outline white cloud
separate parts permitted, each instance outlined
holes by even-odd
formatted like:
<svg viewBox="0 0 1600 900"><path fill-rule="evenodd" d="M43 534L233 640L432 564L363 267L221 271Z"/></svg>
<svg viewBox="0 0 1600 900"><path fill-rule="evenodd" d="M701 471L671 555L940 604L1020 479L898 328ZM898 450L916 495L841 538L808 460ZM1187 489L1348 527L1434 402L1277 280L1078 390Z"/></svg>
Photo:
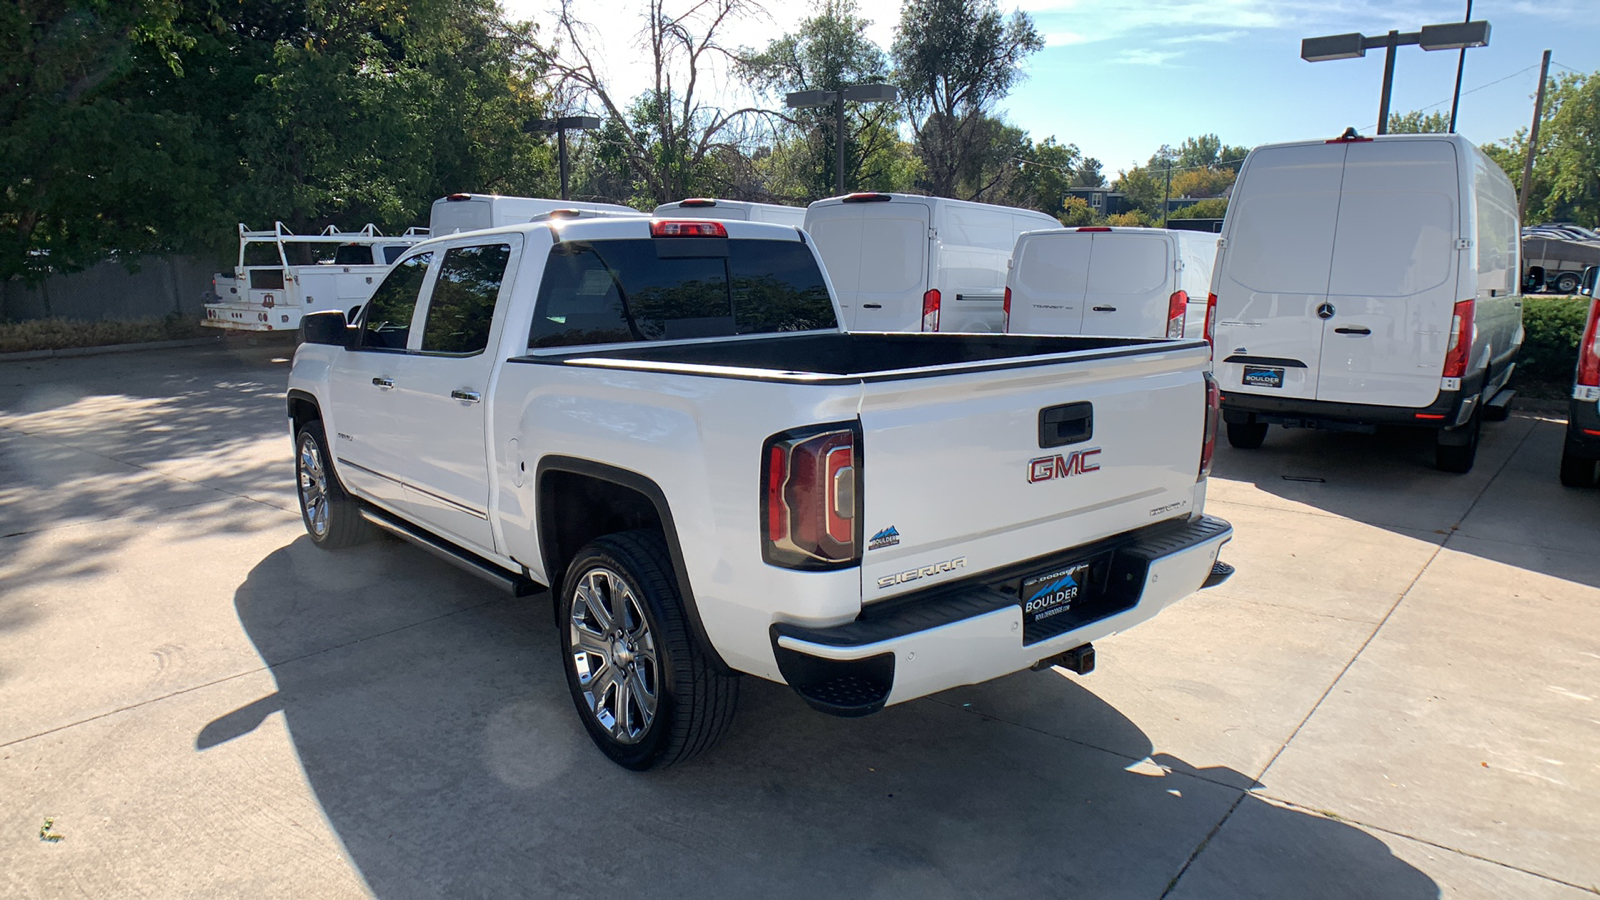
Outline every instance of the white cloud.
<svg viewBox="0 0 1600 900"><path fill-rule="evenodd" d="M1170 60L1183 56L1182 51L1160 51L1140 48L1124 50L1112 61L1116 63L1157 67L1167 67Z"/></svg>
<svg viewBox="0 0 1600 900"><path fill-rule="evenodd" d="M1160 39L1157 43L1168 45L1178 45L1196 43L1226 43L1247 34L1243 29L1217 32L1206 32L1174 36Z"/></svg>
<svg viewBox="0 0 1600 900"><path fill-rule="evenodd" d="M1045 46L1065 46L1086 43L1091 39L1086 36L1075 32L1065 31L1049 32L1044 35Z"/></svg>

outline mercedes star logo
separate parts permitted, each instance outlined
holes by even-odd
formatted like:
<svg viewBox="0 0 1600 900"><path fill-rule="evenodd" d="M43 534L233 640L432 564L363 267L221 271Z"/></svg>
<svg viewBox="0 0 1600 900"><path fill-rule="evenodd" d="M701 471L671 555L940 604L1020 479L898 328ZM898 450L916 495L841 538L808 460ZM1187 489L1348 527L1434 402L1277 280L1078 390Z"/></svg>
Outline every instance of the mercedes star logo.
<svg viewBox="0 0 1600 900"><path fill-rule="evenodd" d="M1319 318L1326 320L1334 316L1336 311L1334 306L1328 302L1324 302L1317 308L1316 312Z"/></svg>

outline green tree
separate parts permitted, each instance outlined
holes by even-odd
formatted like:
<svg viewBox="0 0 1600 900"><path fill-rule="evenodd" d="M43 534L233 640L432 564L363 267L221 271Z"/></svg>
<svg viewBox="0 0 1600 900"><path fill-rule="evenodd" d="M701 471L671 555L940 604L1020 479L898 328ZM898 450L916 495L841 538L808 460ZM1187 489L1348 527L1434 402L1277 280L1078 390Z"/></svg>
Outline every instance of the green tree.
<svg viewBox="0 0 1600 900"><path fill-rule="evenodd" d="M1449 129L1449 118L1443 111L1425 114L1419 110L1414 110L1404 114L1391 112L1387 126L1387 133L1396 134L1447 133Z"/></svg>
<svg viewBox="0 0 1600 900"><path fill-rule="evenodd" d="M1600 72L1585 74L1571 74L1551 79L1548 86L1524 222L1530 223L1548 221L1570 221L1593 228L1600 223ZM1528 141L1527 129L1519 129L1512 137L1482 148L1505 171L1520 192Z"/></svg>
<svg viewBox="0 0 1600 900"><path fill-rule="evenodd" d="M1064 227L1078 227L1104 224L1104 217L1090 207L1087 201L1081 197L1069 196L1063 201L1062 210L1056 215Z"/></svg>
<svg viewBox="0 0 1600 900"><path fill-rule="evenodd" d="M1023 164L1018 176L1018 188L1015 192L1023 206L1055 214L1061 210L1069 188L1074 187L1082 162L1082 153L1074 144L1059 144L1053 136L1038 143L1031 143L1022 155Z"/></svg>
<svg viewBox="0 0 1600 900"><path fill-rule="evenodd" d="M1200 200L1196 203L1180 208L1172 210L1168 215L1168 219L1201 218L1222 218L1225 214L1228 204L1228 199L1220 197L1215 197Z"/></svg>
<svg viewBox="0 0 1600 900"><path fill-rule="evenodd" d="M1030 17L1020 11L1003 18L995 0L905 0L892 52L917 151L926 171L926 187L932 195L976 198L995 187L1001 176L975 172L974 159L992 155L992 139L1008 137L990 123L989 111L1022 78L1021 63L1044 44Z"/></svg>

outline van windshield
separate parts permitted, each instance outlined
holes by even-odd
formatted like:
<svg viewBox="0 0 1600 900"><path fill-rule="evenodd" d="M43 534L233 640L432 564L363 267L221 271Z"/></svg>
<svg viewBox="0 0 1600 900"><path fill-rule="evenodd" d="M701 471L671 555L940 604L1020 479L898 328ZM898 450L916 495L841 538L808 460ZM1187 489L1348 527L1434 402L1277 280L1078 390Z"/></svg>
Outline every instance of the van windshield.
<svg viewBox="0 0 1600 900"><path fill-rule="evenodd" d="M665 239L653 238L561 243L552 248L539 294L529 340L530 349L573 345L837 329L837 318L821 272L807 246L797 241L753 240L713 241L701 238ZM677 255L704 247L704 256Z"/></svg>

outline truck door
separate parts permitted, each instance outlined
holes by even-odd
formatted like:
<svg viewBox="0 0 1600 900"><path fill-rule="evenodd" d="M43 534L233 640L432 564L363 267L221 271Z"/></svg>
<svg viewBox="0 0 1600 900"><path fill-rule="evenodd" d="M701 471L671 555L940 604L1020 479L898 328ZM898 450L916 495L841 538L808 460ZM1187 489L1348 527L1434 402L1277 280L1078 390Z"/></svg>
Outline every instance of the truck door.
<svg viewBox="0 0 1600 900"><path fill-rule="evenodd" d="M1460 182L1454 145L1443 140L1358 143L1347 148L1327 298L1329 315L1322 321L1321 363L1315 395L1318 401L1424 408L1437 397L1455 300L1458 262L1457 238L1461 235Z"/></svg>
<svg viewBox="0 0 1600 900"><path fill-rule="evenodd" d="M421 333L414 352L405 359L396 380L395 414L408 440L402 474L408 509L423 526L491 552L496 548L488 516L489 498L486 409L495 358L488 352L498 303L509 286L505 276L521 246L521 235L500 235L446 248L419 317Z"/></svg>
<svg viewBox="0 0 1600 900"><path fill-rule="evenodd" d="M1263 148L1251 155L1233 195L1224 246L1218 258L1215 369L1222 391L1314 400L1323 345L1320 311L1326 300L1346 148L1342 143Z"/></svg>
<svg viewBox="0 0 1600 900"><path fill-rule="evenodd" d="M330 371L329 388L333 400L328 435L340 479L359 493L401 512L406 509L406 497L402 485L405 463L411 451L399 414L395 387L402 382L416 306L433 258L431 251L412 255L398 264L380 285L359 322L361 330L352 349L338 354Z"/></svg>

